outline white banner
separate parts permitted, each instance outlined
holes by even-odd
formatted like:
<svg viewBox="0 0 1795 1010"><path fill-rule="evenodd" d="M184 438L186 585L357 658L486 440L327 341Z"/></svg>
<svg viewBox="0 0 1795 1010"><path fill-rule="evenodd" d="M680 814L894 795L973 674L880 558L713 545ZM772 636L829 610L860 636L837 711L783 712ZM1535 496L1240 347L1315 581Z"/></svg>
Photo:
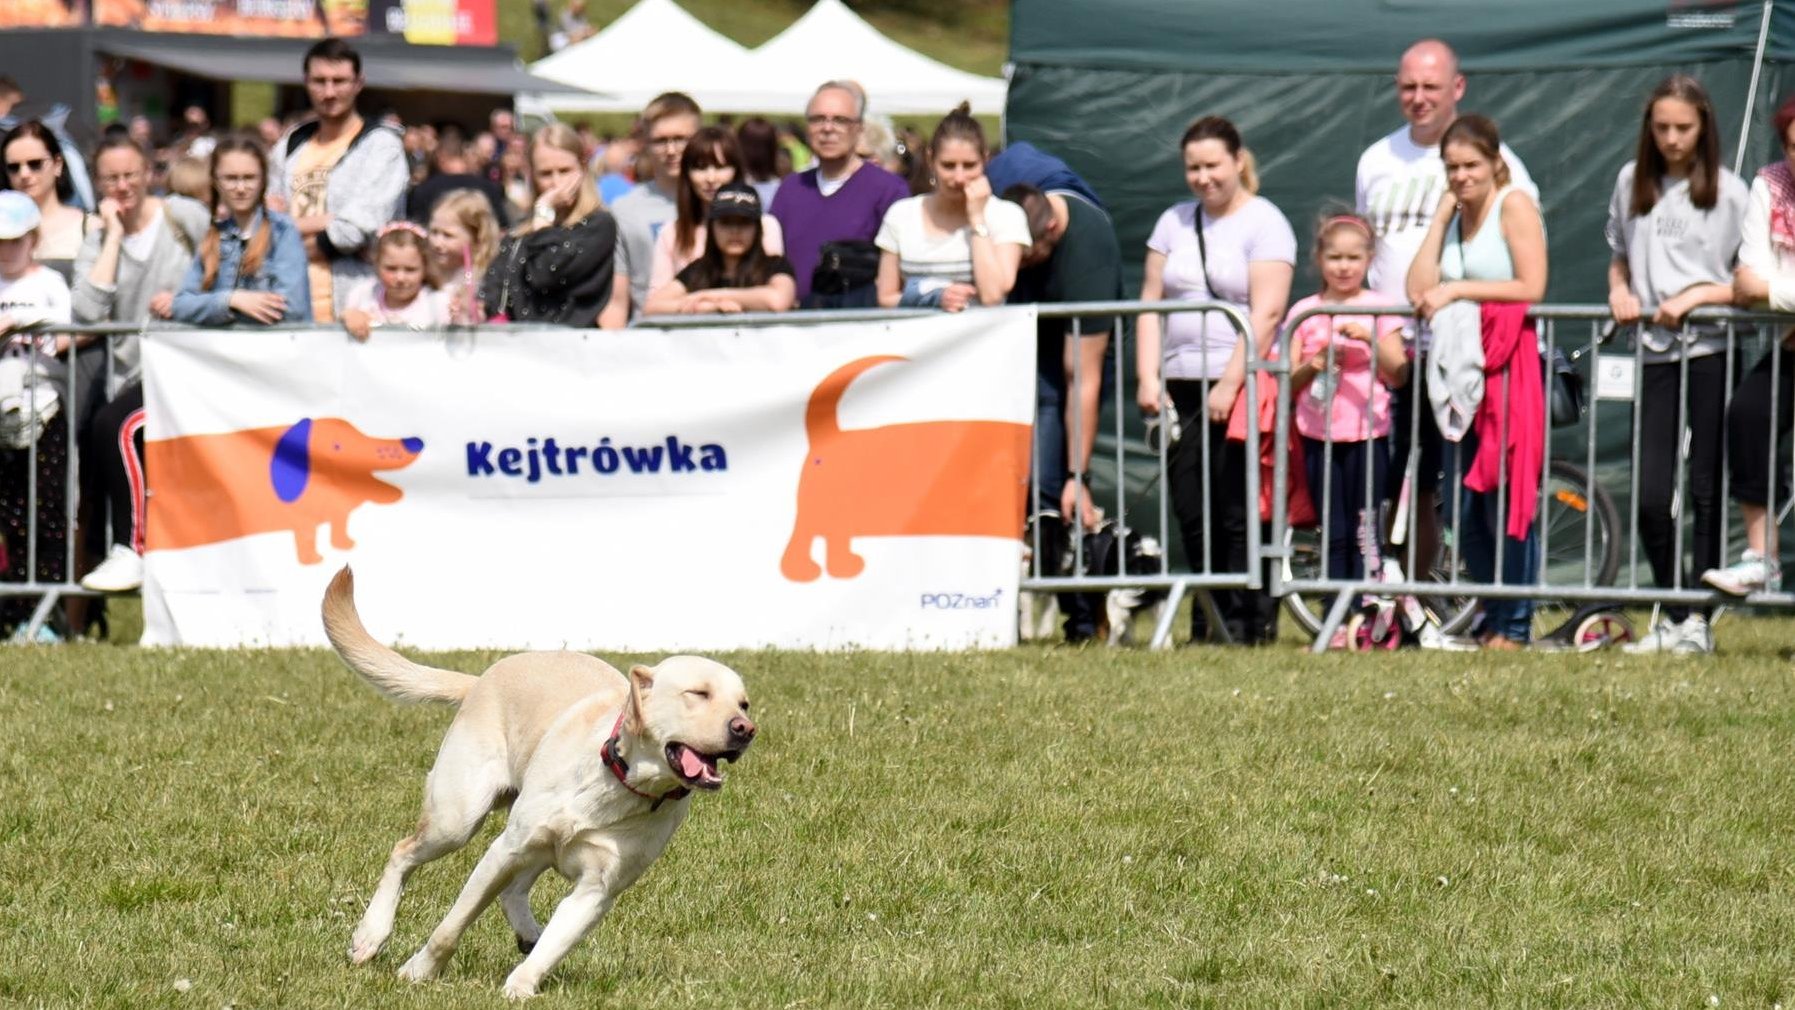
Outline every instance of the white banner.
<svg viewBox="0 0 1795 1010"><path fill-rule="evenodd" d="M1035 313L1006 309L879 323L681 330L382 333L359 345L341 331L157 333L145 341L149 510L144 643L216 646L324 644L318 609L324 586L342 564L354 564L360 610L377 638L423 648L565 648L660 652L758 647L948 649L1013 645L1034 391Z"/></svg>

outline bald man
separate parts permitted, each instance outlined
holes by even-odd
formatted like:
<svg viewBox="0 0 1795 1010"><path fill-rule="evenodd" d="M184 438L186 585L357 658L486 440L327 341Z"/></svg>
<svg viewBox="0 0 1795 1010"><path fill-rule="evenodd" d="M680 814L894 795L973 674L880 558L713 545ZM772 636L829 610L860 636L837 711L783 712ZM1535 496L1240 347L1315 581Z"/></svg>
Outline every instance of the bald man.
<svg viewBox="0 0 1795 1010"><path fill-rule="evenodd" d="M1357 211L1371 222L1378 238L1367 285L1387 304L1406 304L1405 282L1410 265L1423 241L1447 181L1439 144L1447 128L1458 117L1458 104L1467 90L1454 50L1438 39L1427 39L1415 43L1403 53L1395 79L1398 102L1406 124L1371 145L1358 160L1355 190ZM1409 384L1394 391L1393 446L1390 495L1397 497L1408 459L1412 409L1421 405L1416 441L1420 455L1414 492L1417 567L1425 568L1421 560L1434 557L1439 548L1438 497L1441 480L1442 442L1424 390L1417 386L1420 369L1412 369ZM1537 189L1520 159L1505 143L1500 150L1509 167L1514 185L1538 196Z"/></svg>
<svg viewBox="0 0 1795 1010"><path fill-rule="evenodd" d="M1447 179L1438 143L1447 128L1458 116L1458 105L1467 88L1454 51L1442 41L1430 39L1415 43L1403 54L1395 80L1399 106L1407 124L1371 145L1359 159L1356 178L1356 209L1373 223L1379 243L1367 286L1399 303L1406 301L1404 286L1408 268L1423 239ZM1504 143L1502 149L1515 185L1538 195L1537 189L1519 158Z"/></svg>

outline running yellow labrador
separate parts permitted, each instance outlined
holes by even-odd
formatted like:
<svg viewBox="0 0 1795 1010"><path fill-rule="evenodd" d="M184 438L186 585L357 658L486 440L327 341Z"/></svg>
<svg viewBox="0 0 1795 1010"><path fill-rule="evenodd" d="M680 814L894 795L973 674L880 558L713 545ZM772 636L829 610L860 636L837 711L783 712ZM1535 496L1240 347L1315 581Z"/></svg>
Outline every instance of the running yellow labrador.
<svg viewBox="0 0 1795 1010"><path fill-rule="evenodd" d="M497 661L480 677L418 665L371 638L354 608L352 575L346 566L331 582L322 605L326 634L345 662L379 692L397 702L439 702L460 705L426 781L422 814L415 832L397 843L348 951L355 964L373 959L388 939L405 881L418 866L464 847L494 808L510 804L507 825L480 860L442 924L398 972L411 982L433 979L450 957L464 931L496 896L527 958L508 977L503 994L512 999L530 998L543 978L659 856L688 812L690 791L721 789L720 760L738 760L756 734L744 685L735 672L709 659L675 655L652 667L637 664L626 678L603 660L572 652L522 653ZM551 866L574 884L543 928L532 916L528 894L536 879Z"/></svg>

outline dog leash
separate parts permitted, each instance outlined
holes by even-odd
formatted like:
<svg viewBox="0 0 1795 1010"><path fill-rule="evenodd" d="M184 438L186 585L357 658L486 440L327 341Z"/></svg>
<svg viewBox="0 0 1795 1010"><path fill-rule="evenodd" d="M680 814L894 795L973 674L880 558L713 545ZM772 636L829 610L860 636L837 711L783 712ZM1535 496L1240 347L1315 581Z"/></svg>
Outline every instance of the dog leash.
<svg viewBox="0 0 1795 1010"><path fill-rule="evenodd" d="M642 798L652 800L650 812L654 812L663 802L682 799L690 793L689 788L681 786L657 797L637 789L627 782L628 766L617 752L621 729L626 715L621 711L612 732L601 751L603 763L626 789Z"/></svg>

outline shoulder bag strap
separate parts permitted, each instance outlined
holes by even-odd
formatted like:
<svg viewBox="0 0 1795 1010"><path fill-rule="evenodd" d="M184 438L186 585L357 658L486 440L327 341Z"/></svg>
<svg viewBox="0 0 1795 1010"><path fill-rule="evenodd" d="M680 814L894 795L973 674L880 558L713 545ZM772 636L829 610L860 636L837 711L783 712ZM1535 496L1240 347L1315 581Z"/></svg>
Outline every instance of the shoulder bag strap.
<svg viewBox="0 0 1795 1010"><path fill-rule="evenodd" d="M1203 221L1204 211L1200 200L1196 203L1193 221L1198 243L1201 268L1207 288L1212 299L1216 299L1220 297L1215 291L1207 269L1207 262L1205 232Z"/></svg>
<svg viewBox="0 0 1795 1010"><path fill-rule="evenodd" d="M1461 206L1454 219L1455 241L1460 257L1460 272L1468 275L1468 266L1465 253L1462 233L1463 225L1463 210Z"/></svg>

